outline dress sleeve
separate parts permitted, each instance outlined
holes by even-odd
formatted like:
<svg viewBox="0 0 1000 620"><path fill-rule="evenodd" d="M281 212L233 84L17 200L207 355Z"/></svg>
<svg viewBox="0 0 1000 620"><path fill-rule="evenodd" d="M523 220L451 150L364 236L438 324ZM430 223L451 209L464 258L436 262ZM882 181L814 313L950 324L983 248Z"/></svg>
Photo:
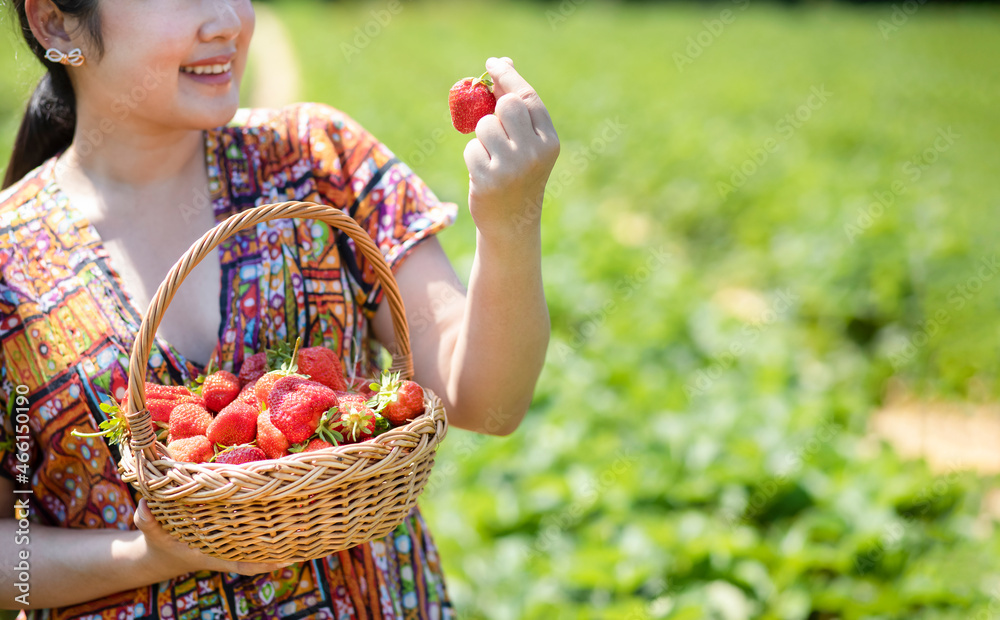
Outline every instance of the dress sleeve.
<svg viewBox="0 0 1000 620"><path fill-rule="evenodd" d="M372 135L346 114L327 105L313 104L301 122L308 123L308 146L318 191L329 203L343 208L377 244L393 272L420 242L455 222L458 208L455 203L442 202L413 171ZM358 299L364 299L363 313L371 321L382 298L382 288L378 283L373 269L345 235L345 242L350 250L345 260L353 260L360 289Z"/></svg>

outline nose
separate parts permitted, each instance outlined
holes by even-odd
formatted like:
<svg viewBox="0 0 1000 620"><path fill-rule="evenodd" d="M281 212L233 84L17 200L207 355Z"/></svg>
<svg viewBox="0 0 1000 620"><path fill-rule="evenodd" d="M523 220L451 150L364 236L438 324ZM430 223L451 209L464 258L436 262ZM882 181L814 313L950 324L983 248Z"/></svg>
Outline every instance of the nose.
<svg viewBox="0 0 1000 620"><path fill-rule="evenodd" d="M222 40L227 41L232 40L238 36L243 25L240 13L236 5L249 0L203 0L206 7L206 18L200 29L199 34L203 41Z"/></svg>

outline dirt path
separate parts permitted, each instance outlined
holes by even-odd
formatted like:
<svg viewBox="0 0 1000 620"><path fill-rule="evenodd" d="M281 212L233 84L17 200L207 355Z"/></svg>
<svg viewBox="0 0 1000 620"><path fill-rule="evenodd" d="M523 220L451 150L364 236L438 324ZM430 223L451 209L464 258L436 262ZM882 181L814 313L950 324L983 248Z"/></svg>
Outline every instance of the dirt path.
<svg viewBox="0 0 1000 620"><path fill-rule="evenodd" d="M300 94L300 69L288 31L273 10L264 4L256 3L254 7L256 15L256 24L252 43L250 47L249 69L253 71L251 92L245 105L251 107L263 107L276 108L298 101Z"/></svg>

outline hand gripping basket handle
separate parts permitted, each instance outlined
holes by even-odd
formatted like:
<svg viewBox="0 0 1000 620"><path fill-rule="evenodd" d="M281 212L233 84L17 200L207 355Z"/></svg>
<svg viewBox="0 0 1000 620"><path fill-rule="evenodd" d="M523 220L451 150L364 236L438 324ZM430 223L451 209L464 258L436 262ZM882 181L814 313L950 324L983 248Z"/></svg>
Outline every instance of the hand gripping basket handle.
<svg viewBox="0 0 1000 620"><path fill-rule="evenodd" d="M291 201L252 208L230 217L210 230L189 248L175 264L159 287L144 316L130 355L128 378L128 397L124 412L130 429L130 445L136 458L137 472L143 472L142 460L156 461L155 435L151 418L145 404L145 384L146 370L153 340L162 318L177 289L193 268L223 241L238 232L269 220L295 218L318 220L326 223L348 235L373 267L390 308L397 345L391 369L407 379L413 378L413 369L408 327L403 302L393 275L381 252L369 235L348 215L336 208L307 202ZM139 474L140 485L143 476Z"/></svg>

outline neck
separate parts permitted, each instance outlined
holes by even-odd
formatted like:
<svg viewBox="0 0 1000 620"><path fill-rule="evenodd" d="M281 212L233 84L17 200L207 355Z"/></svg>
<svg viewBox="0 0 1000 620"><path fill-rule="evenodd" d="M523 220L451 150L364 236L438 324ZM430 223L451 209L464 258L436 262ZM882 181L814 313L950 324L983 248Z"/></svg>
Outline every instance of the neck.
<svg viewBox="0 0 1000 620"><path fill-rule="evenodd" d="M77 122L72 143L61 158L60 165L86 177L93 186L114 190L138 191L151 190L168 185L173 181L186 178L204 166L204 152L203 133L196 129L171 129L128 123L128 118L118 121L102 117L96 118L85 110L78 110Z"/></svg>

